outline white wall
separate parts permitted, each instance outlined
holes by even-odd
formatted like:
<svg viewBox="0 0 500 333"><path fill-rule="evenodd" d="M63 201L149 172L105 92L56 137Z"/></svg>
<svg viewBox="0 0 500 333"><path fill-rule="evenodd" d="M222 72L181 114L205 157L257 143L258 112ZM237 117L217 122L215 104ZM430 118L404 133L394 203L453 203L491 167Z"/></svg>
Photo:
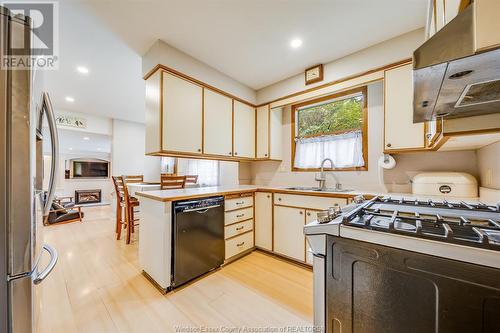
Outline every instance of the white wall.
<svg viewBox="0 0 500 333"><path fill-rule="evenodd" d="M114 119L112 122L112 152L111 156L112 164L112 175L130 175L143 174L145 181L159 181L161 172L160 157L148 156L145 155L145 125L140 123Z"/></svg>
<svg viewBox="0 0 500 333"><path fill-rule="evenodd" d="M239 163L237 162L224 161L220 161L219 166L219 185L224 186L228 186L239 185Z"/></svg>
<svg viewBox="0 0 500 333"><path fill-rule="evenodd" d="M107 135L112 135L112 120L111 118L84 113L69 111L62 109L55 110L56 116L62 114L86 119L87 124L86 128L67 127L63 127L64 129L68 129L76 131L93 133Z"/></svg>
<svg viewBox="0 0 500 333"><path fill-rule="evenodd" d="M261 89L257 91L257 104L265 103L278 98L310 88L329 82L341 79L408 58L411 58L414 50L421 45L424 39L424 29L418 29L367 48L342 58L324 64L324 80L315 84L305 85L303 72L301 73Z"/></svg>
<svg viewBox="0 0 500 333"><path fill-rule="evenodd" d="M256 102L256 94L254 90L249 87L222 73L210 66L171 46L158 39L143 57L142 62L143 76L157 65L160 64L171 68L215 87L252 103Z"/></svg>
<svg viewBox="0 0 500 333"><path fill-rule="evenodd" d="M398 164L395 169L381 171L378 167L377 162L383 151L384 116L383 93L383 82L378 82L368 85L368 171L344 171L328 173L327 180L327 186L333 187L335 181L334 177L347 188L369 191L411 192L410 180L416 173L426 171L443 171L441 170L467 172L477 176L477 169L475 152L471 151L459 152L432 152L395 155ZM289 106L284 108L282 139L283 159L282 163L273 161L253 162L250 168L252 183L259 185L282 186L317 186L314 172L291 172L291 109ZM243 178L248 170L241 172Z"/></svg>
<svg viewBox="0 0 500 333"><path fill-rule="evenodd" d="M486 146L482 148L477 151L478 163L480 182L481 186L493 189L500 190L500 141L493 144Z"/></svg>

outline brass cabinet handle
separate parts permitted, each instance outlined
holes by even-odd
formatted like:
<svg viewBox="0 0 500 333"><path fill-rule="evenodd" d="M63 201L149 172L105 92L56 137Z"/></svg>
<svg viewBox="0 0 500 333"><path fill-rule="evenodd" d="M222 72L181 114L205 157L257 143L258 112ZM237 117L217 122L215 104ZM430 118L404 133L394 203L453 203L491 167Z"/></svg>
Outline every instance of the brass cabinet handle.
<svg viewBox="0 0 500 333"><path fill-rule="evenodd" d="M235 216L238 218L240 218L245 216L245 214L239 214Z"/></svg>
<svg viewBox="0 0 500 333"><path fill-rule="evenodd" d="M270 195L267 195L267 198L270 198Z"/></svg>
<svg viewBox="0 0 500 333"><path fill-rule="evenodd" d="M202 151L200 147L198 150L198 152L201 152Z"/></svg>
<svg viewBox="0 0 500 333"><path fill-rule="evenodd" d="M229 152L228 155L232 155L232 152Z"/></svg>
<svg viewBox="0 0 500 333"><path fill-rule="evenodd" d="M392 146L391 143L387 143L386 145L387 147L391 147Z"/></svg>
<svg viewBox="0 0 500 333"><path fill-rule="evenodd" d="M244 226L240 226L242 227L238 227L234 230L238 231L244 229Z"/></svg>
<svg viewBox="0 0 500 333"><path fill-rule="evenodd" d="M279 197L278 200L279 201L283 200Z"/></svg>
<svg viewBox="0 0 500 333"><path fill-rule="evenodd" d="M300 211L299 214L302 215L303 215L303 211Z"/></svg>
<svg viewBox="0 0 500 333"><path fill-rule="evenodd" d="M246 243L244 241L235 245L239 247L244 245Z"/></svg>
<svg viewBox="0 0 500 333"><path fill-rule="evenodd" d="M235 152L234 151L234 155L237 155L239 153Z"/></svg>
<svg viewBox="0 0 500 333"><path fill-rule="evenodd" d="M311 213L309 212L308 211L307 216L311 216Z"/></svg>
<svg viewBox="0 0 500 333"><path fill-rule="evenodd" d="M266 157L269 155L267 153L263 155Z"/></svg>

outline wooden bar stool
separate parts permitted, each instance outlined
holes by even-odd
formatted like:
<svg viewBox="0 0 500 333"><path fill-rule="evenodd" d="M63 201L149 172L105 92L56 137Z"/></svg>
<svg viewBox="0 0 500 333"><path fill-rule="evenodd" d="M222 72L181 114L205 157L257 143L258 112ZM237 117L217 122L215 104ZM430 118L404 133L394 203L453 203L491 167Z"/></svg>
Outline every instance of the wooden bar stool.
<svg viewBox="0 0 500 333"><path fill-rule="evenodd" d="M197 184L198 180L198 175L186 175L186 185L189 184L193 184L193 185Z"/></svg>
<svg viewBox="0 0 500 333"><path fill-rule="evenodd" d="M125 175L121 177L124 177L125 182L129 184L134 183L143 183L144 181L144 175Z"/></svg>
<svg viewBox="0 0 500 333"><path fill-rule="evenodd" d="M123 193L123 181L122 177L118 176L112 176L112 178L115 190L116 200L116 221L115 232L117 235L117 239L120 239L121 232L122 226L126 223L123 219L123 210L124 206Z"/></svg>
<svg viewBox="0 0 500 333"><path fill-rule="evenodd" d="M173 176L166 174L161 174L161 180L160 187L161 185L161 190L172 189L182 189L185 187L186 181L186 176Z"/></svg>
<svg viewBox="0 0 500 333"><path fill-rule="evenodd" d="M139 206L140 204L139 200L134 197L129 195L127 184L127 181L125 180L125 176L122 176L123 182L123 193L125 213L125 219L126 227L127 231L126 244L129 244L131 239L131 233L135 233L135 226L140 225L136 222L140 220L134 215L139 211L134 210L134 208Z"/></svg>
<svg viewBox="0 0 500 333"><path fill-rule="evenodd" d="M134 212L133 208L139 206L139 202L136 198L132 197L128 194L128 189L124 180L123 176L114 176L112 177L115 188L116 196L116 226L115 231L117 236L116 240L120 240L121 234L122 229L127 229L127 236L126 243L129 244L130 242L131 235L134 231L135 221L136 221Z"/></svg>

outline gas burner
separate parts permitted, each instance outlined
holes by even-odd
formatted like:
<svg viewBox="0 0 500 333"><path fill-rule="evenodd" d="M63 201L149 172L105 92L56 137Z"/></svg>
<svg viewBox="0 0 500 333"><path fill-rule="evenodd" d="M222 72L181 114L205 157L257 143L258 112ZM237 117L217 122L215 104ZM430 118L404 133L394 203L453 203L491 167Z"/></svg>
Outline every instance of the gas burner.
<svg viewBox="0 0 500 333"><path fill-rule="evenodd" d="M405 222L401 221L400 219L396 219L394 222L392 227L391 226L391 219L378 216L376 216L371 219L370 224L371 226L378 227L386 229L393 228L400 230L409 231L414 231L416 230L416 226L412 224Z"/></svg>
<svg viewBox="0 0 500 333"><path fill-rule="evenodd" d="M343 216L343 224L360 228L392 233L398 233L415 237L424 238L440 241L460 244L469 246L486 248L500 251L500 213L498 206L488 206L483 204L451 203L445 201L438 203L430 201L414 201L401 199L381 198L377 197L363 203L353 210Z"/></svg>

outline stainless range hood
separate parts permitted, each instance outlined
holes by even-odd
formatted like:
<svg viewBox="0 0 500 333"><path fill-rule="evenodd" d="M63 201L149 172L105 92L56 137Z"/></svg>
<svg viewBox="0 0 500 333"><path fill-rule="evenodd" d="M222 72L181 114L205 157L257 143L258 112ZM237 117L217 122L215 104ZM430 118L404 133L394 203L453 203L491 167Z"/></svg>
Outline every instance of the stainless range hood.
<svg viewBox="0 0 500 333"><path fill-rule="evenodd" d="M484 9L478 10L478 1L488 2L493 0L476 0L416 50L413 55L414 103L414 123L421 122L434 119L438 117L451 118L458 118L493 113L500 113L500 49L496 49L494 44L489 50L483 43L485 32L500 34L498 27L498 18L494 21L482 16Z"/></svg>

